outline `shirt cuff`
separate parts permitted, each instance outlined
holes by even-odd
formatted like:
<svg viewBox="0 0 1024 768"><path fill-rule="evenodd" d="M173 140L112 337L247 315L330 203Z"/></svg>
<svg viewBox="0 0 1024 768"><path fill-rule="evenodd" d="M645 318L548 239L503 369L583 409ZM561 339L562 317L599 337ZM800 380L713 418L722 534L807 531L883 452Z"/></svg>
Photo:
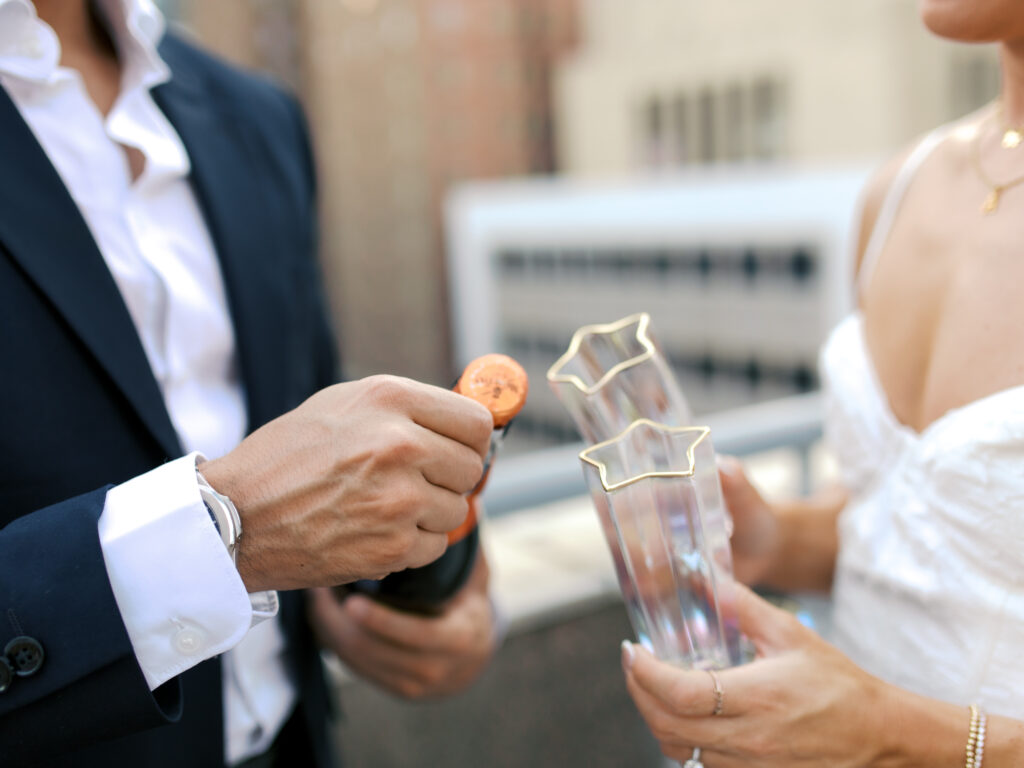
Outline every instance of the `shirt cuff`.
<svg viewBox="0 0 1024 768"><path fill-rule="evenodd" d="M99 522L99 538L112 590L140 667L151 690L205 660L229 650L241 640L250 627L277 614L277 593L265 592L249 595L200 497L196 471L196 452L164 465L109 490Z"/></svg>

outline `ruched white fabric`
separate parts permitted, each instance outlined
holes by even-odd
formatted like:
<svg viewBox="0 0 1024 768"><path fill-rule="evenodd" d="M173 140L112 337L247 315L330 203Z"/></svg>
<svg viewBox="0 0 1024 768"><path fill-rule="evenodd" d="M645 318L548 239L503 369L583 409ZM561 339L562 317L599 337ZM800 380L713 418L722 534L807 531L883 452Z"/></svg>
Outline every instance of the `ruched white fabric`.
<svg viewBox="0 0 1024 768"><path fill-rule="evenodd" d="M826 394L826 436L853 497L839 518L840 550L834 585L834 642L860 666L887 681L922 694L963 705L976 701L990 712L1024 718L1024 385L1007 389L948 412L919 433L900 423L892 412L865 343L862 318L857 311L838 324L823 349L821 364ZM886 206L899 205L897 198L886 201Z"/></svg>

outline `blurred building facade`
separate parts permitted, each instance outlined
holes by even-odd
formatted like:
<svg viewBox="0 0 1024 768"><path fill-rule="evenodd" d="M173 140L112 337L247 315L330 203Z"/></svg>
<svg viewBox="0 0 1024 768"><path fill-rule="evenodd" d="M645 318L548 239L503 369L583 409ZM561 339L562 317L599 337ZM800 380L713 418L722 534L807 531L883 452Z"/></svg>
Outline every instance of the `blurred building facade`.
<svg viewBox="0 0 1024 768"><path fill-rule="evenodd" d="M554 173L583 177L625 177L650 170L765 161L808 163L849 159L868 162L900 147L920 132L984 103L996 90L999 66L991 47L958 46L935 39L920 25L914 0L862 0L856 3L804 0L701 2L692 0L318 0L165 0L164 4L213 49L242 64L271 72L299 92L310 115L320 167L324 269L348 375L394 372L444 384L453 377L451 316L441 212L444 197L454 182Z"/></svg>
<svg viewBox="0 0 1024 768"><path fill-rule="evenodd" d="M562 171L572 175L619 177L640 170L700 164L782 160L798 162L872 158L895 150L922 132L979 107L996 95L999 65L994 47L957 45L937 39L924 29L917 13L917 0L861 0L849 2L814 0L730 0L711 4L697 0L584 0L582 45L560 69L555 92Z"/></svg>
<svg viewBox="0 0 1024 768"><path fill-rule="evenodd" d="M551 85L554 62L576 41L576 0L222 0L217 4L182 0L182 19L207 45L238 62L270 71L299 90L310 116L320 168L324 268L348 376L392 372L443 384L453 380L441 213L445 193L454 181L551 173L555 169Z"/></svg>
<svg viewBox="0 0 1024 768"><path fill-rule="evenodd" d="M849 306L849 254L859 192L871 167L924 131L981 106L997 92L998 62L993 47L952 45L931 36L920 23L915 0L865 0L855 4L817 0L735 0L710 4L687 0L583 0L581 43L559 66L555 92L561 172L584 183L473 185L453 199L450 233L456 315L493 313L487 333L474 339L454 326L460 357L496 344L521 360L535 382L565 348L574 328L645 310L651 313L671 366L698 415L817 389L817 352L831 326ZM539 386L518 421L515 443L529 448L574 440L575 432L562 407ZM475 266L479 284L492 286L484 303L458 279ZM802 165L808 177L792 175Z"/></svg>
<svg viewBox="0 0 1024 768"><path fill-rule="evenodd" d="M467 361L489 349L504 350L522 363L533 383L526 407L518 417L505 450L525 451L575 440L578 436L567 412L544 384L545 373L566 349L576 328L615 320L646 311L668 363L697 417L818 389L817 360L821 341L850 306L849 255L858 198L870 168L862 166L837 171L703 168L661 179L651 177L619 182L568 181L482 182L462 186L449 200L449 252L454 316L475 318L475 324L455 322L457 359Z"/></svg>

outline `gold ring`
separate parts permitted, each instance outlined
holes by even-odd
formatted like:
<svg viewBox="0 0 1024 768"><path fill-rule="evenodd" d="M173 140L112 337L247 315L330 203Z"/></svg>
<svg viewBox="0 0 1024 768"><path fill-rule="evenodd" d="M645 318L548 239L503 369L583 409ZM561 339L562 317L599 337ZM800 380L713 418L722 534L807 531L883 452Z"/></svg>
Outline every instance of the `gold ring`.
<svg viewBox="0 0 1024 768"><path fill-rule="evenodd" d="M714 688L715 701L712 716L718 716L723 713L724 705L724 693L717 675L714 670L708 669L706 671L711 678Z"/></svg>

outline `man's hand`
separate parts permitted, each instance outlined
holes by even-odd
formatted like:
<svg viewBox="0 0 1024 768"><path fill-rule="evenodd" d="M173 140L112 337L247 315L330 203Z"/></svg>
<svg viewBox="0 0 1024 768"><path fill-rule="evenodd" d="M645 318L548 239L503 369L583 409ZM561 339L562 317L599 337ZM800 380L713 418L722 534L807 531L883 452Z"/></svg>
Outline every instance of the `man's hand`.
<svg viewBox="0 0 1024 768"><path fill-rule="evenodd" d="M225 457L204 463L200 469L213 487L231 498L240 511L243 530L238 553L238 570L249 591L335 585L363 578L379 579L391 572L424 565L441 556L447 545L446 533L461 524L468 510L464 495L478 483L492 430L492 417L483 406L449 391L397 377L379 376L326 388L292 411L258 429Z"/></svg>
<svg viewBox="0 0 1024 768"><path fill-rule="evenodd" d="M426 617L394 610L357 594L339 602L328 588L310 591L309 608L310 620L322 645L337 654L348 667L361 676L402 697L416 699L448 695L464 689L477 678L493 653L496 643L493 610L487 594L488 570L481 554L471 579L437 617Z"/></svg>

